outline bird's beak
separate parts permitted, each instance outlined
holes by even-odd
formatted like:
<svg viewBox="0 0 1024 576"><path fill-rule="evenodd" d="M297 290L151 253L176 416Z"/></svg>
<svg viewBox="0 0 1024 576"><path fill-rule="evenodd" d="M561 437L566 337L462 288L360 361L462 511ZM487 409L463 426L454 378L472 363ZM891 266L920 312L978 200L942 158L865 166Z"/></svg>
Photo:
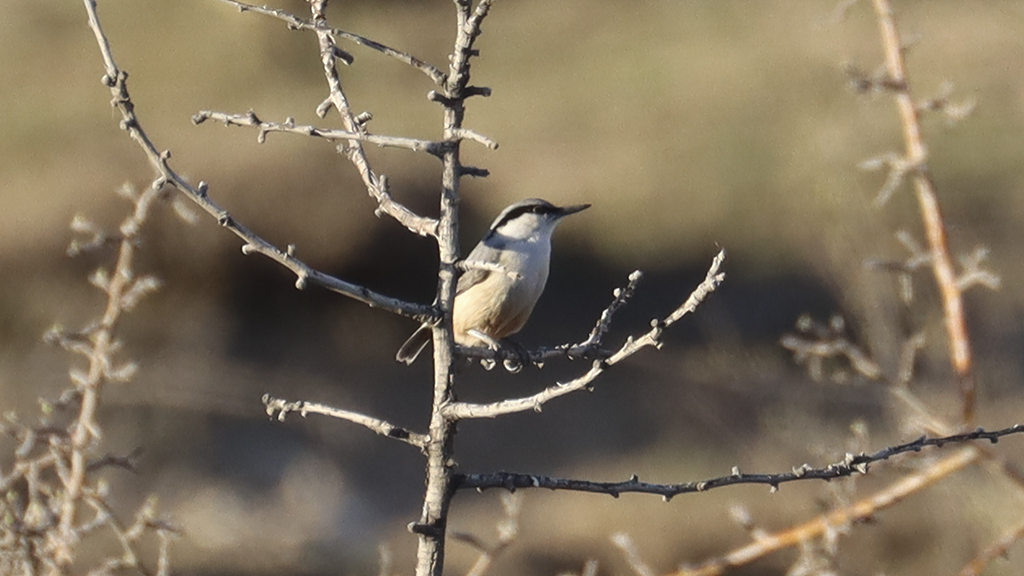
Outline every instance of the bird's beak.
<svg viewBox="0 0 1024 576"><path fill-rule="evenodd" d="M575 205L563 207L559 209L560 214L559 215L560 218L579 212L588 208L592 205L590 204L581 204L579 205Z"/></svg>

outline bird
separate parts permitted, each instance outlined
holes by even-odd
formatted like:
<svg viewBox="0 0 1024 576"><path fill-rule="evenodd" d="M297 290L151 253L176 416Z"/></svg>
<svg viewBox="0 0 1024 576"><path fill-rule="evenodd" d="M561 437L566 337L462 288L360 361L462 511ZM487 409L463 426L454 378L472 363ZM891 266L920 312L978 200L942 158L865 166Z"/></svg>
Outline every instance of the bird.
<svg viewBox="0 0 1024 576"><path fill-rule="evenodd" d="M494 346L496 342L520 331L528 320L545 287L549 272L552 236L559 223L567 216L589 208L590 203L560 207L540 198L530 198L515 203L505 208L492 223L487 233L465 259L463 275L458 280L453 308L453 329L455 343L465 346ZM409 337L396 354L396 361L411 365L432 337L432 323L424 323Z"/></svg>

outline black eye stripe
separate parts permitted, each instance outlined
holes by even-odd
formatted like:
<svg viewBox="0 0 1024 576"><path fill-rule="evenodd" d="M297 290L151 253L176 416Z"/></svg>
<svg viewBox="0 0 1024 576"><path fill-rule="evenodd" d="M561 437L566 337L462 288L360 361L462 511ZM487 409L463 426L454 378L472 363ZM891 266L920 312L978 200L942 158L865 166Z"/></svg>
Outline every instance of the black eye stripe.
<svg viewBox="0 0 1024 576"><path fill-rule="evenodd" d="M554 207L550 207L535 205L530 205L528 206L521 206L507 213L497 225L499 226L511 221L524 214L532 213L535 214L546 214L554 212L556 210Z"/></svg>
<svg viewBox="0 0 1024 576"><path fill-rule="evenodd" d="M490 229L494 230L525 214L547 215L560 213L562 209L542 200L536 199L522 202L506 209L492 225Z"/></svg>
<svg viewBox="0 0 1024 576"><path fill-rule="evenodd" d="M505 221L510 221L523 214L529 213L538 214L546 214L554 212L556 208L552 206L533 205L519 207L506 215Z"/></svg>

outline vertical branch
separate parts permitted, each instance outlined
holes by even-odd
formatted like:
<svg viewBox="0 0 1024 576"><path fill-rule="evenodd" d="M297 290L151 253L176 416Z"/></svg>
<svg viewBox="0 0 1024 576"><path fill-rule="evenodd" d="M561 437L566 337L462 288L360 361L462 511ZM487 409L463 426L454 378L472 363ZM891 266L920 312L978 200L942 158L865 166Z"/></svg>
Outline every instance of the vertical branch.
<svg viewBox="0 0 1024 576"><path fill-rule="evenodd" d="M329 0L310 0L312 17L319 43L321 59L329 89L330 98L318 107L317 111L323 118L332 105L339 113L345 129L354 134L365 136L366 131L363 124L352 111L343 90L337 68L338 55L342 53L335 43L332 29L328 26L325 13ZM387 184L387 178L374 172L371 167L360 139L351 139L346 141L344 151L359 173L367 190L378 203L377 214L384 212L391 216L410 230L421 235L432 235L434 223L429 219L418 216L399 203L393 201Z"/></svg>
<svg viewBox="0 0 1024 576"><path fill-rule="evenodd" d="M442 156L442 183L439 224L437 237L440 263L438 279L437 302L442 320L433 330L434 370L434 388L429 435L431 440L426 447L427 461L426 487L421 518L412 528L419 535L416 576L441 576L443 571L446 525L449 506L454 493L453 476L454 437L457 420L443 409L454 400L454 341L452 327L452 313L457 281L456 263L459 257L458 232L459 180L465 172L460 160L460 144L466 97L470 95L466 89L469 79L469 60L475 53L473 44L480 31L481 22L489 10L491 0L481 0L474 11L470 0L456 0L457 33L443 95L433 95L432 99L444 105L443 128L444 140L453 143Z"/></svg>
<svg viewBox="0 0 1024 576"><path fill-rule="evenodd" d="M84 378L75 379L76 390L82 395L79 410L70 435L70 453L68 473L63 479L64 491L59 513L57 561L62 570L67 570L74 558L74 550L78 539L76 521L86 485L88 468L87 458L92 445L101 439L101 432L96 417L103 385L115 371L111 358L116 346L115 331L123 313L130 307L130 292L141 286L131 271L139 232L148 214L149 207L159 194L165 181L159 179L135 200L134 213L120 226L121 237L117 261L111 277L94 276L107 294L107 304L101 319L89 336L88 370Z"/></svg>
<svg viewBox="0 0 1024 576"><path fill-rule="evenodd" d="M917 107L912 97L906 73L903 50L889 0L874 0L874 7L877 15L890 86L894 93L902 128L906 151L906 157L922 217L932 259L931 263L941 297L952 365L959 382L962 402L962 421L967 426L973 421L975 409L975 387L971 347L963 310L962 291L957 282L956 274L949 251L946 231L936 193L927 164L927 150L922 137Z"/></svg>
<svg viewBox="0 0 1024 576"><path fill-rule="evenodd" d="M436 231L440 261L437 303L441 313L441 320L434 332L434 391L428 437L424 450L427 456L426 487L421 519L410 525L410 530L418 535L416 574L420 576L441 576L443 570L446 523L448 510L453 491L451 479L454 444L455 421L444 414L441 408L452 400L454 353L451 314L456 288L456 263L458 259L458 185L460 174L458 132L461 127L464 109L459 85L446 82L445 87L444 137L454 142L442 156L443 170L439 220ZM363 133L363 127L356 119L343 92L336 65L338 51L325 15L328 0L309 0L320 47L321 58L330 89L330 103L340 112L346 129L354 133ZM384 179L376 176L369 167L361 140L347 140L346 152L359 171L367 188L380 202L380 210L396 204L380 200L389 198ZM456 55L451 58L451 71L467 70L468 50L458 50L461 44L471 45L474 35L469 38L467 23L469 6L463 2L457 2L459 13L459 28L456 43Z"/></svg>

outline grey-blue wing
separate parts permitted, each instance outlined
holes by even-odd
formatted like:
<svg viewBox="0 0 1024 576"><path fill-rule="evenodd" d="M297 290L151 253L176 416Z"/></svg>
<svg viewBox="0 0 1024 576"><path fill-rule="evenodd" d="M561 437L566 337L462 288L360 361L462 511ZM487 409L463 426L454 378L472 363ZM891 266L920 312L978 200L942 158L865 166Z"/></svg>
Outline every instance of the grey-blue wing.
<svg viewBox="0 0 1024 576"><path fill-rule="evenodd" d="M458 280L456 294L458 295L467 290L471 287L485 280L493 272L477 268L468 268Z"/></svg>
<svg viewBox="0 0 1024 576"><path fill-rule="evenodd" d="M495 272L472 266L472 262L492 262L495 260L492 256L495 249L486 244L487 237L475 247L465 259L469 264L464 272L458 280L456 293L457 295L467 290L471 287L483 281L491 274Z"/></svg>

